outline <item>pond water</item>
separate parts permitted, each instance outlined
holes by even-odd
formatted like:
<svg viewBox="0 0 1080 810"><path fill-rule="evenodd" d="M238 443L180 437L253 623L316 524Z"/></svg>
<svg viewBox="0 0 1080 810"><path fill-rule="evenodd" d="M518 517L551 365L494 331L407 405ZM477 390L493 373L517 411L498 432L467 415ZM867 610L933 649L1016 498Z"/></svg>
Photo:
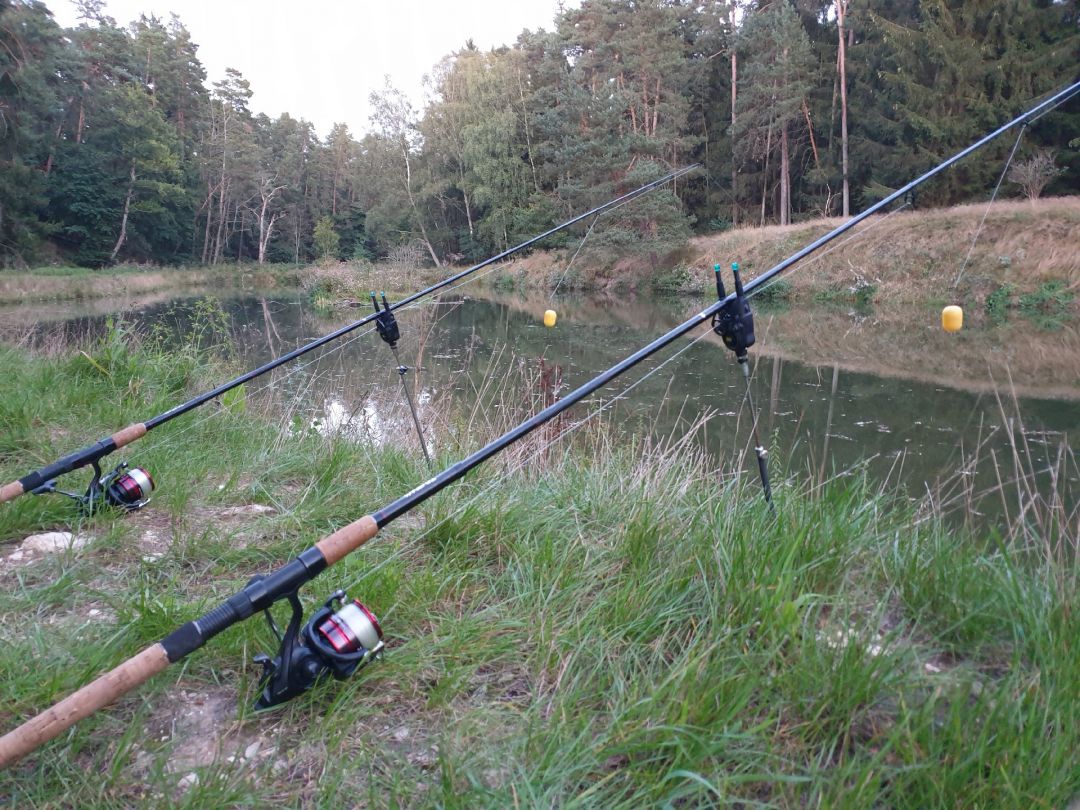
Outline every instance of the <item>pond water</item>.
<svg viewBox="0 0 1080 810"><path fill-rule="evenodd" d="M1049 469L1080 446L1080 334L1072 323L1042 332L1030 323L974 324L958 336L943 336L933 312L887 316L832 307L776 310L757 307L758 343L751 351L753 395L776 475L821 479L865 467L874 481L900 486L912 496L962 500L959 493L996 490L999 476L1012 476L1015 445L1040 486L1047 486ZM432 444L449 441L445 415L452 411L487 432L513 423L595 375L699 310L703 300L569 296L551 302L546 296L468 289L398 313L402 336L398 349ZM704 414L713 416L695 439L721 458L740 459L748 475L754 471L744 380L733 357L710 332L693 334L619 379L571 411L577 419L608 403L609 424L624 437L643 433L660 438L681 436ZM268 397L297 425L416 445L393 355L375 334L359 330L248 385L248 396ZM241 293L217 299L228 318L229 337L244 369L260 364L368 313L367 307L315 311L300 291L262 294ZM70 336L104 331L109 305L99 301L89 313L77 305L7 308L0 312L0 331L7 333L36 321L38 340L59 331ZM190 330L198 307L193 299L126 305L127 317L145 328L157 323L178 336ZM985 522L1001 521L1010 504L997 493L977 506ZM1080 491L1075 465L1065 465L1057 485L1071 507ZM558 325L545 329L541 316L548 306L559 311ZM163 434L193 418L192 414L158 430ZM637 382L617 403L611 401Z"/></svg>

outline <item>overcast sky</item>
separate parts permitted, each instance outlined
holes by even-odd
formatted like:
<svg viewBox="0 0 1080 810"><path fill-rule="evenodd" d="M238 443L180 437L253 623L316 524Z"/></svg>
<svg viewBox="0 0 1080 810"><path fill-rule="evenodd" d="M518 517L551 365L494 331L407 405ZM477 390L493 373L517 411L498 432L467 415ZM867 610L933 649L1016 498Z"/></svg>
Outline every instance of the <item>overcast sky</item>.
<svg viewBox="0 0 1080 810"><path fill-rule="evenodd" d="M252 83L252 110L275 117L283 112L312 121L323 138L334 122L344 121L355 135L368 130L369 92L382 88L384 75L389 74L394 85L408 94L419 110L423 99L422 78L440 58L461 47L469 37L482 49L513 43L524 28L550 30L559 6L575 7L578 0L369 0L131 0L106 0L106 12L124 27L142 14L153 14L167 21L171 12L176 12L199 46L198 55L207 73L207 86L222 78L226 67L236 68ZM78 23L76 5L70 0L46 0L60 25L73 26Z"/></svg>

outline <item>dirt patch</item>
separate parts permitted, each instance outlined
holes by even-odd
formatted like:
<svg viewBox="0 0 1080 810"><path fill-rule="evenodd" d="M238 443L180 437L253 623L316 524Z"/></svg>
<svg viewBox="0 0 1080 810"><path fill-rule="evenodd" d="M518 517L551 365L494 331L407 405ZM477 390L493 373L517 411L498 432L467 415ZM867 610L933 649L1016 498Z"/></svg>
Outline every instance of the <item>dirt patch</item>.
<svg viewBox="0 0 1080 810"><path fill-rule="evenodd" d="M158 707L146 725L143 737L150 744L172 744L172 749L167 768L171 772L186 774L194 769L203 768L228 757L244 757L251 751L253 761L270 755L272 747L258 737L252 729L241 724L237 718L237 692L231 688L203 688L197 689L178 687L158 701ZM151 758L144 750L137 756L136 766L146 768Z"/></svg>

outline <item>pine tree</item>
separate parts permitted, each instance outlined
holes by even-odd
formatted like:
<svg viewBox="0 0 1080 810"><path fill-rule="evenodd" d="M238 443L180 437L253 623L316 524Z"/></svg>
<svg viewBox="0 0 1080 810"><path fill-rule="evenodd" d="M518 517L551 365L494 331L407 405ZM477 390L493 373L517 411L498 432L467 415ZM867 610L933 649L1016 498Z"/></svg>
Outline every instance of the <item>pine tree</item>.
<svg viewBox="0 0 1080 810"><path fill-rule="evenodd" d="M767 8L748 14L740 32L740 51L743 55L735 134L742 160L762 164L758 178L760 190L760 220L764 224L773 188L779 191L773 210L779 224L788 224L791 211L791 153L798 144L797 129L810 88L809 76L813 60L807 35L792 7L785 2L777 2ZM778 167L778 178L774 187L772 176Z"/></svg>

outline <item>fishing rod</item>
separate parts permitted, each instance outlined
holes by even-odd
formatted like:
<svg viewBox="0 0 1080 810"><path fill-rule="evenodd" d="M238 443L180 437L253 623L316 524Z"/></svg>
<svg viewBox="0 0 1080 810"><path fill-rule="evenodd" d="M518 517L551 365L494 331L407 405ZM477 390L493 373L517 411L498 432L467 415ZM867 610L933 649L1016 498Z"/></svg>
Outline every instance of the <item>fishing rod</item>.
<svg viewBox="0 0 1080 810"><path fill-rule="evenodd" d="M301 587L373 538L381 529L523 437L719 313L740 298L734 291L617 363L559 400L377 511L356 520L325 537L274 572L257 578L199 619L187 623L0 738L0 767L8 766L84 718L107 705L206 644L210 639L257 612L267 612L276 601L288 601L294 610L286 634L279 636L283 643L276 658L260 657L264 667L261 696L256 708L265 708L285 701L329 677L347 677L380 654L383 632L372 612L356 601L344 604L344 593L338 590L303 628L298 592ZM1061 103L1080 91L1079 81L976 142L800 250L745 285L746 296L799 261L1008 130Z"/></svg>
<svg viewBox="0 0 1080 810"><path fill-rule="evenodd" d="M78 500L88 512L92 512L97 504L103 502L133 510L146 504L155 485L150 475L140 467L125 472L126 462L103 477L98 462L105 456L145 436L148 432L265 373L378 319L381 313L375 312L331 332L143 422L131 424L115 433L7 484L0 487L0 503L10 501L26 493L41 494L56 492ZM572 218L544 232L462 271L416 292L387 307L386 312L393 312L462 280L479 270L513 255L581 221L609 210L645 194L700 167L700 164L693 164L677 170ZM80 495L58 489L55 481L57 477L90 465L94 473L86 494Z"/></svg>

